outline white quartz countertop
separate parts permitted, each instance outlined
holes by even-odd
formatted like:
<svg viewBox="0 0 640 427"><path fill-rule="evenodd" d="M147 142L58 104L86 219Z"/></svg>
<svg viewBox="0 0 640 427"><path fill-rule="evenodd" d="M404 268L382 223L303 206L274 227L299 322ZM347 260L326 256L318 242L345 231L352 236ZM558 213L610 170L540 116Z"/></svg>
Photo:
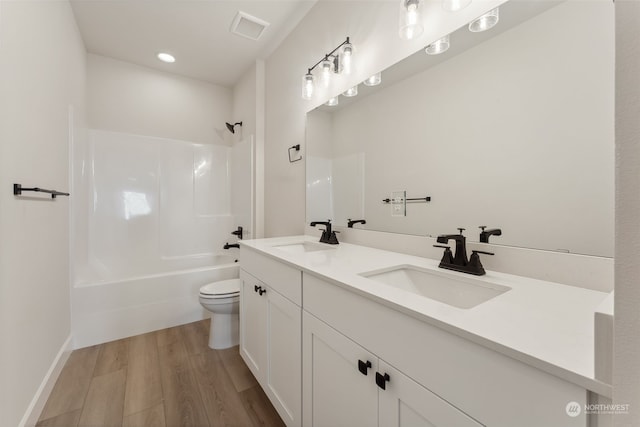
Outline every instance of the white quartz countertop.
<svg viewBox="0 0 640 427"><path fill-rule="evenodd" d="M469 277L467 274L438 269L439 261L346 243L327 245L330 249L321 251L292 253L276 247L305 241L317 242L319 238L310 236L290 236L285 237L240 241L242 248L252 249L414 317L554 375L599 394L611 397L611 386L594 379L594 313L610 294L602 292L491 271L482 276L471 276L477 279L510 287L511 290L469 309L463 309L392 287L358 274L400 265L409 265L446 272L451 275Z"/></svg>

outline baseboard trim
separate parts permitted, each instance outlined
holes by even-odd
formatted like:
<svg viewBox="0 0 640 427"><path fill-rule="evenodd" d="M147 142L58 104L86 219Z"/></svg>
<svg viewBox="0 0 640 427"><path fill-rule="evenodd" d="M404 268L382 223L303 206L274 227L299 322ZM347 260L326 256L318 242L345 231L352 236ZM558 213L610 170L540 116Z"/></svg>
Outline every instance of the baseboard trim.
<svg viewBox="0 0 640 427"><path fill-rule="evenodd" d="M49 396L72 350L72 337L70 334L63 344L42 381L23 417L18 427L34 427L37 422Z"/></svg>

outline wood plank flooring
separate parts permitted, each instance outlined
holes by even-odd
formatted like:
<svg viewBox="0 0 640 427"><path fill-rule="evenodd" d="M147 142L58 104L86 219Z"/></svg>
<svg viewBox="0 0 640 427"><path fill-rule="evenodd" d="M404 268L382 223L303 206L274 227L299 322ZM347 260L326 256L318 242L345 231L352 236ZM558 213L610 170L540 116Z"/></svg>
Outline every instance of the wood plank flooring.
<svg viewBox="0 0 640 427"><path fill-rule="evenodd" d="M107 343L74 351L62 371L38 421L37 427L150 427L285 426L282 421L240 356L238 347L224 350L213 350L208 347L209 319Z"/></svg>

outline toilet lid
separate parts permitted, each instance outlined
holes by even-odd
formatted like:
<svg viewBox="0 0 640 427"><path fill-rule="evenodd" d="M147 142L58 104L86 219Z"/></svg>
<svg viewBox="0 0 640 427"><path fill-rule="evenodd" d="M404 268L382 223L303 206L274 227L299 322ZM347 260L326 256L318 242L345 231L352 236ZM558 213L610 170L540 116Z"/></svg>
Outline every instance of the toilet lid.
<svg viewBox="0 0 640 427"><path fill-rule="evenodd" d="M200 294L204 296L212 298L219 297L226 297L238 295L240 291L240 279L230 279L221 281L213 282L205 285L200 288Z"/></svg>

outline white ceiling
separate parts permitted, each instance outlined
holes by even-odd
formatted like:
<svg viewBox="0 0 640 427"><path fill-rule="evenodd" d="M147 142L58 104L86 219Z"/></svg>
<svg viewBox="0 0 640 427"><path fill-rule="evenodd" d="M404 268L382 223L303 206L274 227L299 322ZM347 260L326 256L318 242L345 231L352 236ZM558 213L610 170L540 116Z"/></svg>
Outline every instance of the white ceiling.
<svg viewBox="0 0 640 427"><path fill-rule="evenodd" d="M295 27L317 0L226 0L72 0L71 4L82 36L88 52L97 54L225 86L233 86L258 58L267 58ZM229 30L237 11L242 11L270 23L259 40L255 41L233 34ZM157 52L169 52L177 58L174 64L161 63L156 57Z"/></svg>

